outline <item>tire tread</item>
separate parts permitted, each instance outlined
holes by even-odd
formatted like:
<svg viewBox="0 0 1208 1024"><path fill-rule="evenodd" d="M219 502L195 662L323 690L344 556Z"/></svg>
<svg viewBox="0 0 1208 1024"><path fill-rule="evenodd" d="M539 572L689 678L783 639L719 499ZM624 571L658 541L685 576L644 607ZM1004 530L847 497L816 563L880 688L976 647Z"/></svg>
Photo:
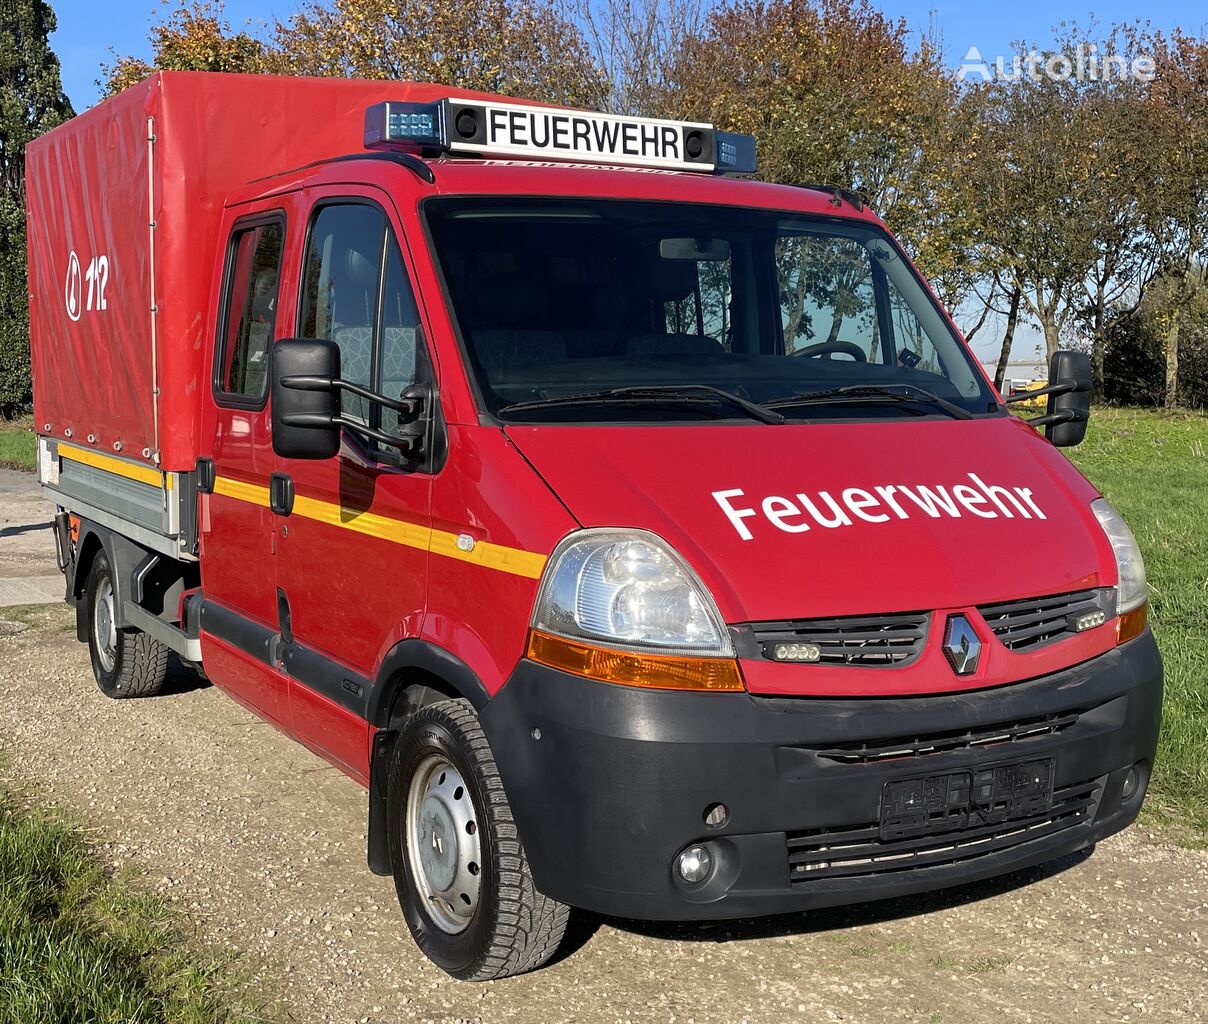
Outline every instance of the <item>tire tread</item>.
<svg viewBox="0 0 1208 1024"><path fill-rule="evenodd" d="M121 698L149 697L158 695L163 687L168 673L170 650L167 646L144 631L119 631L120 659L121 669L116 682L114 697Z"/></svg>
<svg viewBox="0 0 1208 1024"><path fill-rule="evenodd" d="M419 714L442 721L454 735L473 772L478 776L485 805L482 811L497 842L496 874L497 899L489 932L476 962L455 975L463 980L482 981L502 979L531 971L545 964L558 951L568 923L570 908L543 895L535 885L494 757L472 705L465 699L450 699L426 706Z"/></svg>
<svg viewBox="0 0 1208 1024"><path fill-rule="evenodd" d="M101 576L107 576L112 580L113 570L104 552L99 552L93 562L87 582L86 597L88 610L89 638L94 674L99 687L106 696L115 699L135 698L156 696L162 691L167 677L171 651L166 645L148 634L136 629L118 630L115 654L115 669L111 675L102 668L96 648L100 641L94 634L92 609Z"/></svg>

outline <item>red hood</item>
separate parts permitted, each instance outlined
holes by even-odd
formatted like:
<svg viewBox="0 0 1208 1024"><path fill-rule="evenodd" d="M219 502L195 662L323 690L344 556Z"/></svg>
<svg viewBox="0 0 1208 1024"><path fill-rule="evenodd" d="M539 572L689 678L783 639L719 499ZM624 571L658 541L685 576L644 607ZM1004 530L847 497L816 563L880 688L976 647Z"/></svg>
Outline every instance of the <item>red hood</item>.
<svg viewBox="0 0 1208 1024"><path fill-rule="evenodd" d="M1055 449L1018 420L994 418L970 421L932 420L774 426L600 427L562 426L508 427L507 434L584 527L637 527L661 535L697 569L729 623L927 610L1004 601L1115 583L1115 560L1088 506L1098 492Z"/></svg>

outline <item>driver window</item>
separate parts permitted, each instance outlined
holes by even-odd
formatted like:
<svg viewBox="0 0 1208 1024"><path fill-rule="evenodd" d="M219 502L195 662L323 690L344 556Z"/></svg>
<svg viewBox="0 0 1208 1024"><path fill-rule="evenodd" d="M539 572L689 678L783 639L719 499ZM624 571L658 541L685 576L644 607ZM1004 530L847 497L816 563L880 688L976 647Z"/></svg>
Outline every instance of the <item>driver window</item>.
<svg viewBox="0 0 1208 1024"><path fill-rule="evenodd" d="M372 390L374 332L377 315L381 264L386 228L385 216L377 206L353 203L321 206L313 223L306 255L300 337L332 339L340 349L342 378ZM368 424L370 420L369 404L364 398L341 392L342 414Z"/></svg>
<svg viewBox="0 0 1208 1024"><path fill-rule="evenodd" d="M869 363L881 358L876 307L871 262L868 250L858 240L841 237L800 235L779 237L775 251L782 327L786 354L792 354L816 346L836 346L829 352L823 350L819 357L850 360L858 358L851 346L855 346Z"/></svg>

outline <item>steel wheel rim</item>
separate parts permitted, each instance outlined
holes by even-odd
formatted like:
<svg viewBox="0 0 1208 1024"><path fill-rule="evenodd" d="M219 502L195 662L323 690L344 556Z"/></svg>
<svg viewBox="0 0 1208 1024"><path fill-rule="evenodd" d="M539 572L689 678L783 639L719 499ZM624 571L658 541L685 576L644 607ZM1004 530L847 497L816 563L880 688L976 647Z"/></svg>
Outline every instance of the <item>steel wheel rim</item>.
<svg viewBox="0 0 1208 1024"><path fill-rule="evenodd" d="M478 819L468 787L457 768L442 754L430 754L423 759L412 776L408 791L405 828L408 862L420 897L430 917L443 932L454 936L465 930L473 920L481 895L481 843Z"/></svg>
<svg viewBox="0 0 1208 1024"><path fill-rule="evenodd" d="M94 607L94 619L93 624L97 645L97 652L103 668L107 673L113 670L116 658L116 636L114 591L110 578L106 576L100 581Z"/></svg>

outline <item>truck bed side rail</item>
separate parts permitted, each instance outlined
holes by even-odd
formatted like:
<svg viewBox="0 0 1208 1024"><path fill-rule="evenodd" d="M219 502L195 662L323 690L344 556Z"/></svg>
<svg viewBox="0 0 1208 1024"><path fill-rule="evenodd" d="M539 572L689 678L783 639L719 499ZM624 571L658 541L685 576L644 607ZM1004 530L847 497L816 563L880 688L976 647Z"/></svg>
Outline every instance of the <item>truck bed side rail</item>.
<svg viewBox="0 0 1208 1024"><path fill-rule="evenodd" d="M196 489L195 473L164 472L146 464L86 447L42 436L38 442L38 477L48 498L65 509L122 534L148 548L177 559L194 560L197 554Z"/></svg>

